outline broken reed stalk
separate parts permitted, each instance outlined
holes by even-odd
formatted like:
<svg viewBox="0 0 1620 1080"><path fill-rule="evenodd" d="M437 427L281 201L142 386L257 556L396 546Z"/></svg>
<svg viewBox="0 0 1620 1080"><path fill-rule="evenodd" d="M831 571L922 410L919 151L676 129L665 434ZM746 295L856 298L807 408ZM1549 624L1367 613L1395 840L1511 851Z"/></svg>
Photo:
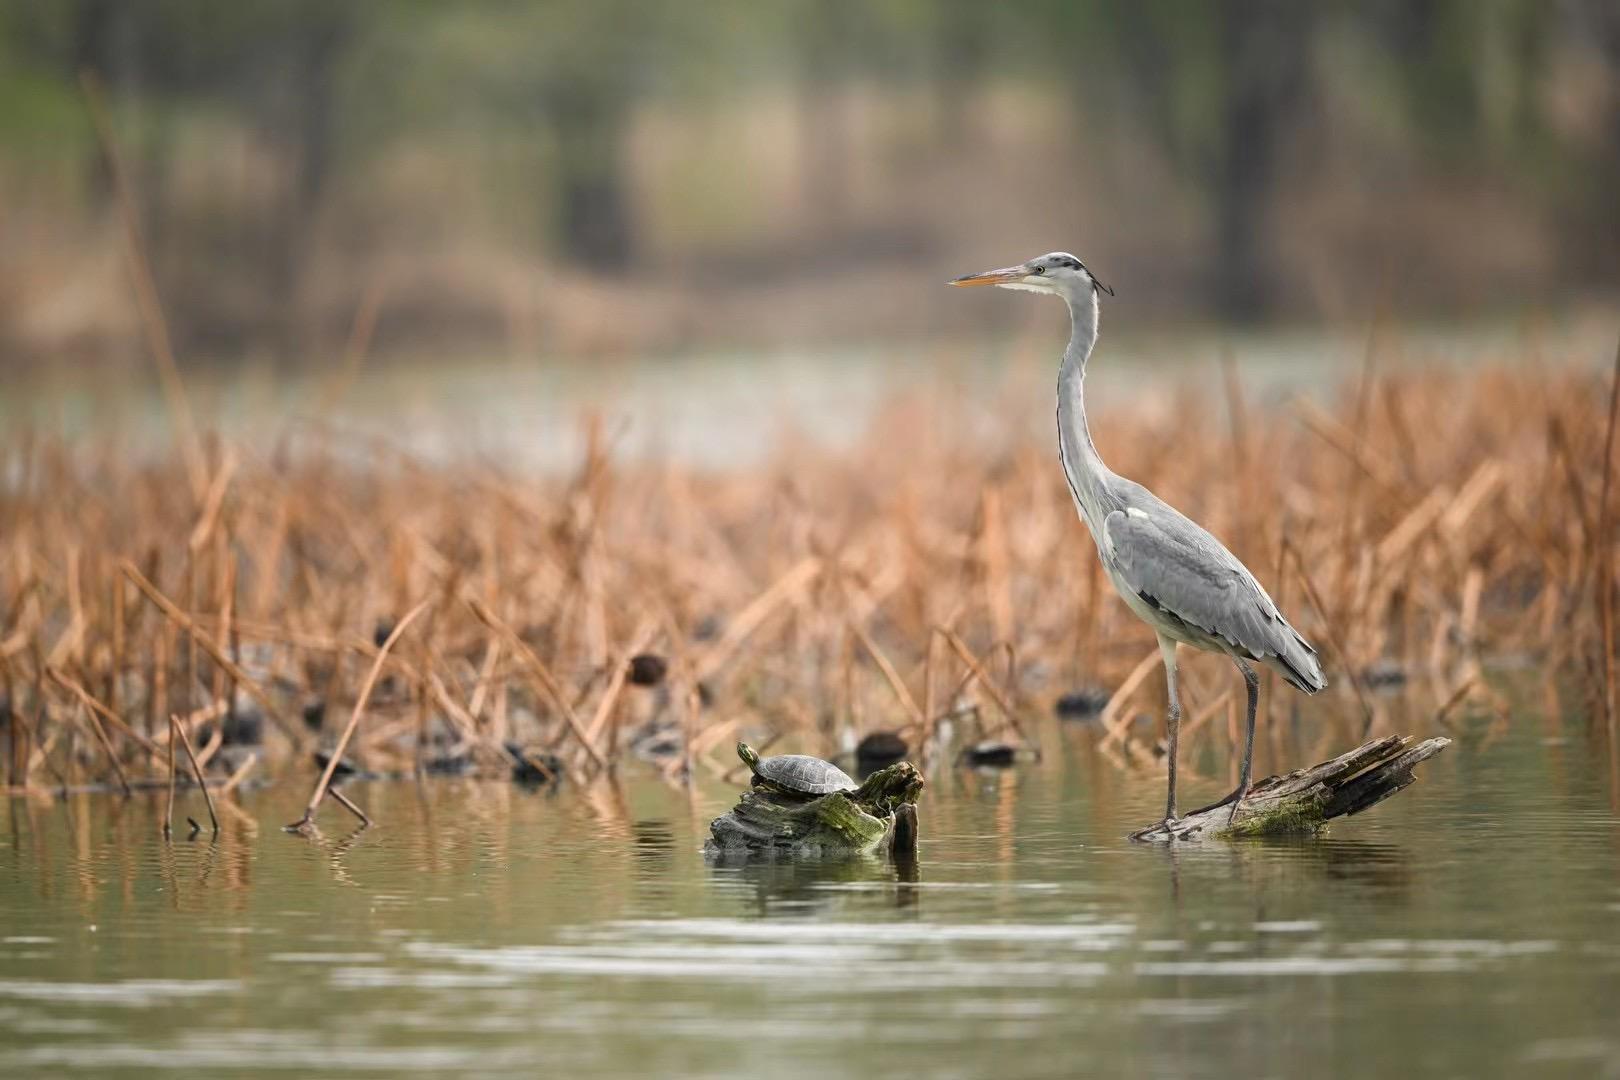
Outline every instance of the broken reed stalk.
<svg viewBox="0 0 1620 1080"><path fill-rule="evenodd" d="M582 725L574 709L555 678L529 645L515 631L477 598L469 597L466 601L470 609L481 622L504 637L515 654L521 659L543 691L564 719L569 729L598 768L605 768L607 763Z"/></svg>
<svg viewBox="0 0 1620 1080"><path fill-rule="evenodd" d="M1106 746L1122 737L1133 719L1132 715L1122 711L1131 696L1145 679L1163 662L1160 649L1155 645L1136 665L1116 690L1100 714L1100 720L1105 730L1102 746Z"/></svg>
<svg viewBox="0 0 1620 1080"><path fill-rule="evenodd" d="M1345 649L1316 590L1298 550L1285 539L1284 543L1295 564L1295 568L1310 604L1316 611L1321 622L1324 637L1339 660L1344 676L1349 683L1361 709L1363 717L1363 738L1369 733L1374 719L1374 711L1358 676L1353 667L1351 658Z"/></svg>
<svg viewBox="0 0 1620 1080"><path fill-rule="evenodd" d="M1020 723L1011 704L983 669L978 660L955 632L947 628L941 628L947 642L990 696L1024 746L1035 750L1038 756L1040 749L1038 743L1029 737ZM1000 645L991 647L992 653Z"/></svg>
<svg viewBox="0 0 1620 1080"><path fill-rule="evenodd" d="M116 713L97 700L80 684L55 667L48 666L45 671L48 677L75 696L92 716L99 717L116 728L119 732L145 750L150 757L161 760L163 754L152 741L134 730Z"/></svg>
<svg viewBox="0 0 1620 1080"><path fill-rule="evenodd" d="M168 734L168 782L166 803L162 829L163 837L168 838L172 833L172 822L176 788L176 758L175 751L176 727L171 716Z"/></svg>
<svg viewBox="0 0 1620 1080"><path fill-rule="evenodd" d="M106 756L126 797L132 794L131 787L116 753L107 737L106 733L94 711L84 707L81 702L79 711L85 716Z"/></svg>
<svg viewBox="0 0 1620 1080"><path fill-rule="evenodd" d="M618 657L586 733L593 746L606 730L629 677L632 658L643 650L652 637L651 624L645 624Z"/></svg>
<svg viewBox="0 0 1620 1080"><path fill-rule="evenodd" d="M330 787L328 792L334 800L357 817L361 823L362 827L369 827L373 823L364 810L351 800L337 787Z"/></svg>
<svg viewBox="0 0 1620 1080"><path fill-rule="evenodd" d="M299 831L311 824L313 817L330 786L334 774L360 722L382 670L394 645L415 619L430 607L433 602L431 598L420 602L396 623L382 645L362 685L359 696L349 719L317 783L301 819L285 827L288 831ZM339 795L334 788L333 793L341 804L354 813L365 824L371 824L369 817L348 799Z"/></svg>
<svg viewBox="0 0 1620 1080"><path fill-rule="evenodd" d="M120 571L180 630L205 651L215 663L226 670L234 681L246 691L264 711L266 716L276 723L296 746L301 746L306 739L282 714L280 709L275 706L264 689L232 660L211 637L198 626L197 622L178 607L151 583L129 559L120 562Z"/></svg>
<svg viewBox="0 0 1620 1080"><path fill-rule="evenodd" d="M205 777L192 747L184 724L178 715L170 714L171 731L178 734L192 769L192 772L198 786L202 792L211 822L213 832L217 834L219 830L219 823Z"/></svg>
<svg viewBox="0 0 1620 1080"><path fill-rule="evenodd" d="M865 630L851 617L848 621L848 628L875 664L894 693L896 699L908 716L911 725L919 731L925 730L928 726L927 718L914 699L889 658Z"/></svg>

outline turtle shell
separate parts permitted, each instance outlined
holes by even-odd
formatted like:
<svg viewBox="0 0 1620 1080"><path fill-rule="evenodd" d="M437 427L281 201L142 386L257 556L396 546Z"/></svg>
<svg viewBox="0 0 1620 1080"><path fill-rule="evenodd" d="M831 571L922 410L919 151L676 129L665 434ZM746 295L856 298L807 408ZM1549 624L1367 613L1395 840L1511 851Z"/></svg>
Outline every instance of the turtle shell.
<svg viewBox="0 0 1620 1080"><path fill-rule="evenodd" d="M793 754L760 759L754 767L755 775L785 790L811 795L822 795L855 790L859 785L841 769L829 762L813 756Z"/></svg>

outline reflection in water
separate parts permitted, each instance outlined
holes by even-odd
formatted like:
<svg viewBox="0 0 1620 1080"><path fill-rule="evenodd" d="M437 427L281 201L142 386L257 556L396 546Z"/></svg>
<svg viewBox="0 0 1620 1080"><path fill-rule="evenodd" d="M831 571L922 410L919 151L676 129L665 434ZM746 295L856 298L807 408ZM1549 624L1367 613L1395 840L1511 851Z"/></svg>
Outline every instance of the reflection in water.
<svg viewBox="0 0 1620 1080"><path fill-rule="evenodd" d="M651 910L665 909L675 896L671 877L676 851L676 840L673 825L670 821L657 819L644 819L633 822L631 827L637 891L640 902Z"/></svg>
<svg viewBox="0 0 1620 1080"><path fill-rule="evenodd" d="M1390 894L1396 899L1410 884L1408 858L1402 847L1393 841L1346 838L1329 833L1318 837L1250 838L1230 843L1179 843L1159 845L1161 857L1169 864L1172 883L1184 876L1192 888L1213 879L1244 882L1256 888L1285 884L1298 886L1300 876L1324 877L1362 886L1369 892Z"/></svg>
<svg viewBox="0 0 1620 1080"><path fill-rule="evenodd" d="M1612 1007L1620 968L1620 825L1610 807L1612 758L1603 732L1516 722L1487 740L1487 715L1427 770L1415 791L1314 840L1139 846L1122 838L1158 810L1158 778L1115 769L1073 730L1043 732L1044 760L991 776L943 773L921 800L921 858L706 863L699 852L707 820L734 797L730 787L676 791L650 778L530 795L506 785L460 780L366 786L364 803L381 824L351 831L339 815L306 837L278 831L301 807L302 783L243 793L216 841L160 840L161 798L10 799L0 837L0 1075L159 1073L189 1064L209 1072L758 1076L1295 1075L1326 1052L1342 1073L1376 1076L1413 1066L1456 1076L1545 1071L1585 1076L1620 1070Z"/></svg>
<svg viewBox="0 0 1620 1080"><path fill-rule="evenodd" d="M763 917L809 918L841 914L851 907L871 907L875 897L883 897L885 906L914 909L918 903L919 862L915 856L899 859L874 854L791 859L749 856L733 852L708 856L707 860L716 884L731 891L743 884L752 891L754 912Z"/></svg>

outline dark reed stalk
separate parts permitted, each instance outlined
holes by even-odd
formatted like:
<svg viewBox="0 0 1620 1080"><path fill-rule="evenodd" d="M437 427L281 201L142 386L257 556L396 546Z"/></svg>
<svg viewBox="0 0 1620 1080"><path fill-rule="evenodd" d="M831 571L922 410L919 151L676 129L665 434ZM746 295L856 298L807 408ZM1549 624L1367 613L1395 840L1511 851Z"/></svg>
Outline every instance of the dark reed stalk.
<svg viewBox="0 0 1620 1080"><path fill-rule="evenodd" d="M210 819L213 831L216 835L219 830L219 824L208 785L183 723L178 715L170 714L171 731L177 732L190 764L195 780L203 795Z"/></svg>
<svg viewBox="0 0 1620 1080"><path fill-rule="evenodd" d="M197 622L178 607L149 582L131 562L124 560L120 565L120 571L181 631L186 633L252 697L272 720L277 723L296 745L302 745L305 739L282 714L264 689L223 652L217 643L197 626Z"/></svg>
<svg viewBox="0 0 1620 1080"><path fill-rule="evenodd" d="M176 756L175 752L176 726L171 715L168 727L168 783L162 834L166 839L172 835L172 823L176 789Z"/></svg>
<svg viewBox="0 0 1620 1080"><path fill-rule="evenodd" d="M109 740L106 733L94 711L86 708L81 701L78 712L85 717L105 755L126 797L133 794L129 782L116 753Z"/></svg>
<svg viewBox="0 0 1620 1080"><path fill-rule="evenodd" d="M1346 651L1312 582L1308 571L1297 549L1285 542L1288 552L1292 556L1300 582L1311 605L1319 617L1327 643L1338 658L1345 680L1351 686L1362 712L1364 721L1361 737L1366 738L1373 724L1374 712L1351 658Z"/></svg>
<svg viewBox="0 0 1620 1080"><path fill-rule="evenodd" d="M297 831L310 824L331 784L332 778L360 722L390 652L403 633L417 617L430 607L432 600L424 600L414 607L394 625L393 629L378 649L378 653L362 685L360 693L349 719L317 783L301 819L286 827L289 831ZM371 820L344 796L337 800L357 815L363 823L369 824Z"/></svg>
<svg viewBox="0 0 1620 1080"><path fill-rule="evenodd" d="M503 636L512 650L525 664L542 690L545 697L549 698L567 723L568 728L598 768L604 768L607 764L581 723L571 704L553 675L528 644L508 625L478 599L469 597L467 603L477 618L487 626Z"/></svg>

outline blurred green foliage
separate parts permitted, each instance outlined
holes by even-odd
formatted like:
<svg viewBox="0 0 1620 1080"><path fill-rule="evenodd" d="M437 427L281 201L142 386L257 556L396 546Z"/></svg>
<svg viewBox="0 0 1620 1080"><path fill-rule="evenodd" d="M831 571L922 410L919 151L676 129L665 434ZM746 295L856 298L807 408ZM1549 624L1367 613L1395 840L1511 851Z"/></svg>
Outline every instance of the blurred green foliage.
<svg viewBox="0 0 1620 1080"><path fill-rule="evenodd" d="M852 138L847 117L825 104L853 86L927 102L928 124L903 136L887 133L896 151L947 155L963 143L971 112L993 87L1016 87L1071 116L1069 155L1095 153L1095 140L1129 140L1154 147L1209 226L1209 302L1233 317L1264 315L1277 297L1273 209L1294 142L1345 126L1343 101L1356 101L1362 125L1442 169L1494 171L1585 242L1575 260L1591 275L1616 273L1614 188L1620 177L1620 6L1609 0L1368 0L1362 3L1273 0L985 3L980 0L688 0L476 0L287 0L232 5L208 0L14 0L0 9L0 179L34 192L47 177L52 213L93 218L109 204L108 176L82 108L77 74L87 71L108 88L163 275L198 261L187 253L222 254L269 310L288 308L308 270L322 218L340 196L352 247L394 228L431 228L441 207L431 198L381 221L387 177L408 177L406 148L463 163L469 189L444 198L488 203L491 227L517 252L611 276L634 270L646 249L629 147L647 110L703 115L780 95L801 102L805 201L825 221L847 211ZM1586 90L1597 133L1573 137L1559 125L1546 86L1571 51L1595 55L1608 80ZM706 175L671 172L660 206L691 205L690 223L665 232L728 234L718 218L738 193L726 190L705 206ZM185 184L184 168L230 137L248 140L251 177L234 192Z"/></svg>

